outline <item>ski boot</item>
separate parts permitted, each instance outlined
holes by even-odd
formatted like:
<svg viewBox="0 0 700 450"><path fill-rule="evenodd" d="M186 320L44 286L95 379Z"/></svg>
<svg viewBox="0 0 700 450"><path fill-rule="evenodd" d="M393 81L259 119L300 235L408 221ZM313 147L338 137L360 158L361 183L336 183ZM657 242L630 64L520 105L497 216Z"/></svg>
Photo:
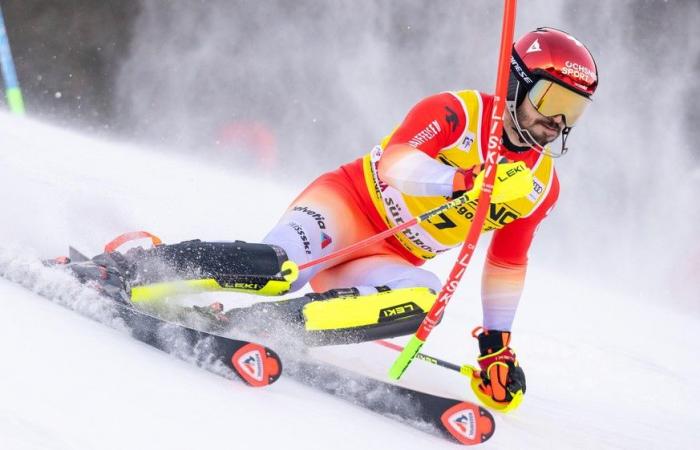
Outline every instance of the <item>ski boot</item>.
<svg viewBox="0 0 700 450"><path fill-rule="evenodd" d="M226 242L205 242L198 240L192 240L170 245L162 245L130 255L128 251L126 257L135 263L135 270L131 275L131 301L135 303L156 301L169 296L209 291L230 291L269 296L281 295L289 291L291 284L298 276L298 269L295 263L288 259L283 249L272 245L248 243L242 241Z"/></svg>
<svg viewBox="0 0 700 450"><path fill-rule="evenodd" d="M246 243L241 241L227 242L203 242L198 239L170 245L159 244L147 249L136 247L120 254L110 242L105 248L105 252L90 259L71 248L71 256L58 258L47 263L52 265L61 264L68 266L81 282L94 281L95 286L107 296L121 301L148 306L171 296L208 291L230 291L250 293L260 295L280 295L288 291L298 275L298 269L281 248L272 245Z"/></svg>
<svg viewBox="0 0 700 450"><path fill-rule="evenodd" d="M70 256L57 258L53 260L45 262L47 265L64 266L69 269L78 281L95 289L101 294L120 303L129 304L129 285L126 279L130 269L128 261L120 253L105 253L98 255L91 259L70 248Z"/></svg>

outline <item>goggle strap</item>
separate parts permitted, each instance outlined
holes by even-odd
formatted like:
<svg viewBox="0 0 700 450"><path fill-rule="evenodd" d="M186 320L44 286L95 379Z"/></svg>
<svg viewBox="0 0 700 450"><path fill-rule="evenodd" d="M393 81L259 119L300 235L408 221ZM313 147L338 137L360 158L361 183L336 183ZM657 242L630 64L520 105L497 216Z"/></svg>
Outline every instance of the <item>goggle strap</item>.
<svg viewBox="0 0 700 450"><path fill-rule="evenodd" d="M514 93L512 100L516 100L516 105L519 105L525 97L530 89L536 82L539 77L536 77L527 67L522 59L515 50L514 45L511 54L511 74L515 75L509 79L509 91ZM514 81L517 86L511 86ZM521 84L524 89L519 89Z"/></svg>

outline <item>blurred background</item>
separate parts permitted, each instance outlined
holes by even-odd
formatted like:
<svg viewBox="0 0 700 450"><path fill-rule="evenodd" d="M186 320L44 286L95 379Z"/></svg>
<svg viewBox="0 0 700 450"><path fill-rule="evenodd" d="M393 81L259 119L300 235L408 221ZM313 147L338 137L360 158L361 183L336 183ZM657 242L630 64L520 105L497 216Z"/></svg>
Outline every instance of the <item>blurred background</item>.
<svg viewBox="0 0 700 450"><path fill-rule="evenodd" d="M474 89L493 91L502 4L491 0L445 0L438 2L398 0L200 0L196 1L134 0L99 2L88 0L5 0L1 3L28 115L115 141L142 143L161 152L185 152L230 171L231 175L259 171L261 183L295 179L298 184L363 154L402 120L409 107L423 97L443 90ZM594 280L646 300L672 304L695 314L700 313L700 246L696 231L700 213L696 193L700 185L700 151L695 144L700 136L696 78L700 65L700 3L696 0L545 1L519 0L516 36L542 25L567 30L587 45L597 59L601 81L592 106L569 140L570 153L556 163L563 190L552 218L544 223L531 253L532 264L551 266L573 277Z"/></svg>

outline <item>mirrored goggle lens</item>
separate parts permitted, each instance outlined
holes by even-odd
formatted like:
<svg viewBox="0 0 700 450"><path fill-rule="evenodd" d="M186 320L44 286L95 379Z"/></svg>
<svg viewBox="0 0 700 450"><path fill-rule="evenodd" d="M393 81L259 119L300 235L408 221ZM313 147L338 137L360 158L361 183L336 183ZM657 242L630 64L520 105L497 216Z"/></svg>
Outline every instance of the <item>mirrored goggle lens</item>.
<svg viewBox="0 0 700 450"><path fill-rule="evenodd" d="M537 110L542 114L546 116L555 116L560 114L564 115L567 127L570 127L574 125L588 105L591 103L591 100L564 87L556 83L549 80L542 79L537 81L528 93L528 97Z"/></svg>

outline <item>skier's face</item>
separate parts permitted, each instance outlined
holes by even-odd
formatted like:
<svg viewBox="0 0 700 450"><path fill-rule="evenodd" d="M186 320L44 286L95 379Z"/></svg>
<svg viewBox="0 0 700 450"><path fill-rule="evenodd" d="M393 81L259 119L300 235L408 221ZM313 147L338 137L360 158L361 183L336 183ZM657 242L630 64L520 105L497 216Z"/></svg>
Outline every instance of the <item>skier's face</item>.
<svg viewBox="0 0 700 450"><path fill-rule="evenodd" d="M565 126L564 116L560 114L555 116L545 116L538 112L527 97L517 109L517 115L519 124L522 129L527 130L539 145L543 146L557 139Z"/></svg>

